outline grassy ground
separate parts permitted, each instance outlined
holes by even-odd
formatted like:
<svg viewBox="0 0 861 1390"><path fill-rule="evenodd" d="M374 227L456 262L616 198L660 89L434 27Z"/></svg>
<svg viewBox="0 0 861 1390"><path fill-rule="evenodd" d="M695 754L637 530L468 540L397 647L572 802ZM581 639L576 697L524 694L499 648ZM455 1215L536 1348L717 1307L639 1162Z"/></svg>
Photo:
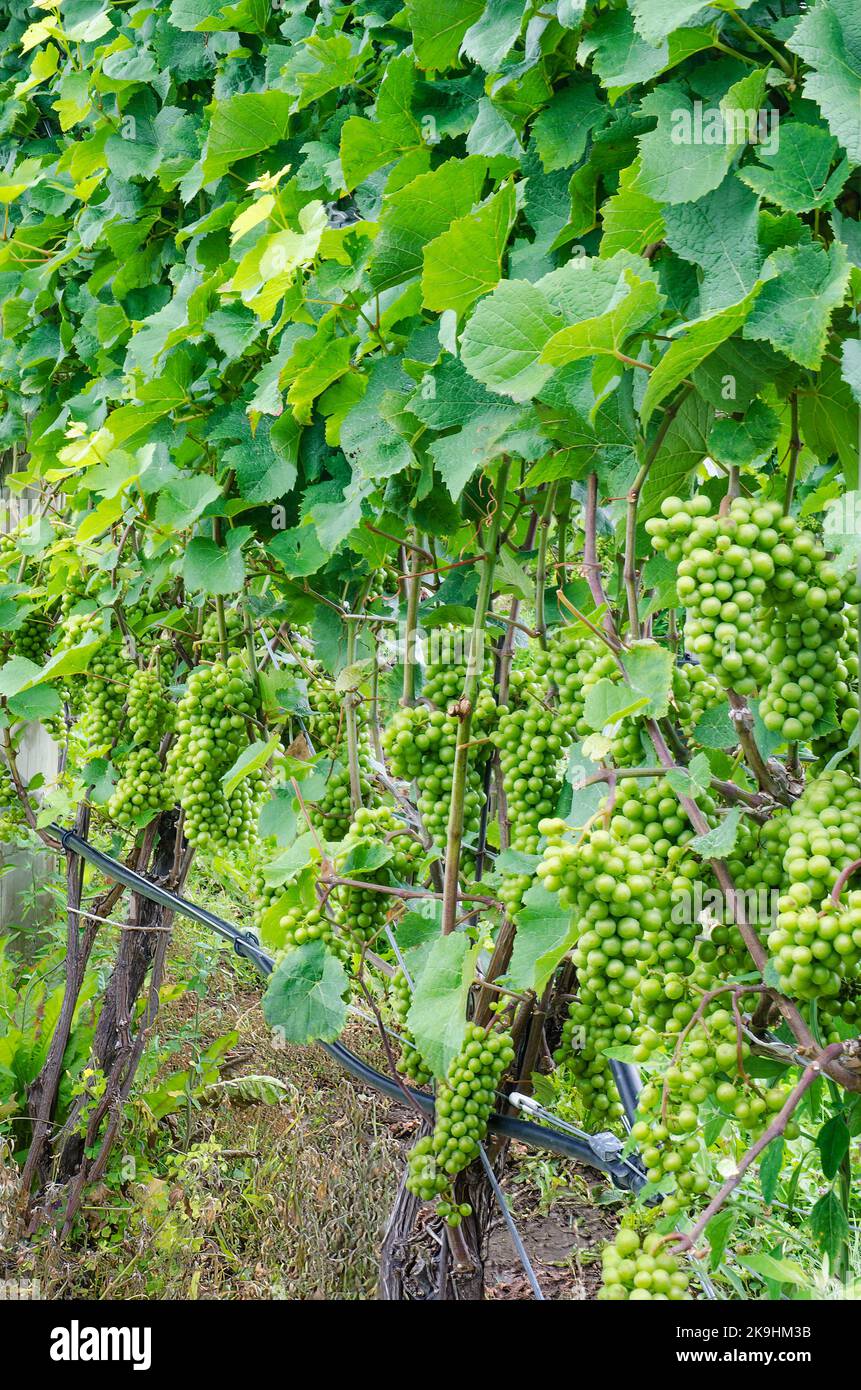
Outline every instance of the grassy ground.
<svg viewBox="0 0 861 1390"><path fill-rule="evenodd" d="M44 1231L33 1239L7 1240L7 1273L39 1280L43 1299L374 1299L380 1242L416 1124L411 1111L355 1084L319 1049L277 1048L259 1010L260 981L246 966L183 923L177 930L157 1037L149 1051L161 1068L141 1078L141 1089L155 1089L167 1074L193 1068L203 1049L225 1035L238 1034L220 1060L220 1083L206 1091L190 1083L174 1112L154 1124L146 1107L137 1103L106 1181L90 1192L75 1240L61 1247ZM591 1297L598 1277L593 1252L613 1224L606 1211L592 1204L583 1169L516 1151L506 1187L547 1298ZM491 1239L487 1296L517 1300L531 1295L502 1223ZM284 1084L273 1104L249 1100L239 1077L269 1077ZM358 1020L348 1041L378 1066L382 1056L371 1026ZM11 1184L6 1186L7 1209L13 1208Z"/></svg>

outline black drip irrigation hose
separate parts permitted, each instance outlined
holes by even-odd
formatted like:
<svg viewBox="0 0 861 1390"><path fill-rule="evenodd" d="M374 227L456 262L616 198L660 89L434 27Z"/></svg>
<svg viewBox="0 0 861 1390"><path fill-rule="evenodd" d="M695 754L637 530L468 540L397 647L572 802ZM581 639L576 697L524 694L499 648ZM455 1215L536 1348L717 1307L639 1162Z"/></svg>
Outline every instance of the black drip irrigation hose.
<svg viewBox="0 0 861 1390"><path fill-rule="evenodd" d="M254 933L244 931L205 909L158 885L96 848L87 840L55 824L48 828L58 839L63 848L89 862L105 876L127 887L144 898L206 927L232 944L237 954L249 960L263 977L268 976L274 970L274 960L260 945ZM617 1188L637 1192L646 1182L646 1176L634 1154L622 1159L622 1141L608 1133L581 1138L527 1121L494 1113L489 1122L488 1132L498 1137L519 1142L560 1156L582 1162L606 1174ZM342 1044L321 1042L319 1046L344 1070L360 1082L396 1100L404 1100L404 1086L367 1064ZM630 1120L636 1108L637 1074L633 1067L614 1062L612 1068L625 1110ZM434 1099L427 1093L408 1088L413 1099L430 1119L434 1113Z"/></svg>

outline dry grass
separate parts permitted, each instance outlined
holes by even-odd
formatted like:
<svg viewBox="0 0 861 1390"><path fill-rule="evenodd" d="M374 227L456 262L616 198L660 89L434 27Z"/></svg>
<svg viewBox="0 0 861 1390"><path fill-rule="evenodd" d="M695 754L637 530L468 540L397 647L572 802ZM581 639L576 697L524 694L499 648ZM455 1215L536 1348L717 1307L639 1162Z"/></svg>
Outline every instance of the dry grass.
<svg viewBox="0 0 861 1390"><path fill-rule="evenodd" d="M403 1145L386 1122L387 1103L375 1094L359 1090L320 1049L275 1048L259 1008L260 982L223 956L200 1005L189 992L168 1003L160 1023L162 1035L174 1039L168 1070L182 1068L201 1046L235 1028L242 1035L228 1066L230 1075L266 1074L288 1082L290 1095L277 1105L239 1104L226 1099L193 1110L190 1132L183 1113L168 1125L174 1142L165 1145L165 1123L149 1150L137 1131L125 1147L142 1149L127 1162L128 1181L91 1190L84 1211L88 1232L61 1248L48 1232L28 1244L6 1240L7 1276L40 1279L42 1298L131 1299L371 1299L375 1297L379 1243L398 1182ZM182 974L189 941L180 941L172 975Z"/></svg>
<svg viewBox="0 0 861 1390"><path fill-rule="evenodd" d="M89 1191L79 1238L60 1247L47 1229L28 1242L6 1222L6 1271L0 1242L0 1276L39 1280L43 1299L369 1300L376 1296L380 1241L416 1121L409 1110L356 1086L321 1049L276 1047L260 1011L261 984L248 967L183 926L178 932L167 984L194 981L197 988L168 993L152 1055L162 1059L161 1074L190 1065L209 1042L235 1029L240 1039L224 1062L229 1076L265 1074L285 1081L289 1092L278 1105L241 1104L227 1097L180 1112L148 1130L141 1111L123 1140L112 1181ZM517 1145L507 1186L547 1297L568 1299L594 1296L595 1276L588 1255L614 1224L592 1207L581 1168L535 1158ZM518 1300L531 1297L520 1266L503 1229L493 1237L488 1275L488 1297ZM386 1067L372 1026L354 1023L346 1040L372 1063ZM0 1167L0 1198L14 1211L14 1186L3 1187Z"/></svg>

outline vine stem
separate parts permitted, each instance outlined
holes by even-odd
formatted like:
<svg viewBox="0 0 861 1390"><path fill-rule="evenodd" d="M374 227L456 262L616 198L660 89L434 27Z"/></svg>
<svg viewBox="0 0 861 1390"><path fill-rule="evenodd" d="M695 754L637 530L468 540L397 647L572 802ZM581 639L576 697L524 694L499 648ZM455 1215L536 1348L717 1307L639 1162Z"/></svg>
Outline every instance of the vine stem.
<svg viewBox="0 0 861 1390"><path fill-rule="evenodd" d="M490 805L490 782L495 780L500 849L508 849L510 841L510 826L507 803L498 748L494 749L493 756L488 760L484 782L484 803L482 809L476 872L476 877L480 878L483 870ZM498 705L507 705L510 691L510 679L516 629L523 627L518 621L520 609L520 600L515 594L511 599L506 632L497 652L494 677ZM531 551L539 521L538 514L533 509L524 540L523 549ZM538 590L536 586L536 626L538 615Z"/></svg>
<svg viewBox="0 0 861 1390"><path fill-rule="evenodd" d="M839 902L843 889L851 876L861 869L861 859L857 859L843 869L837 879L831 893L831 899L835 904Z"/></svg>
<svg viewBox="0 0 861 1390"><path fill-rule="evenodd" d="M643 487L672 424L685 400L694 388L690 384L681 389L665 411L652 443L627 496L626 526L623 577L626 592L629 630L632 639L638 640L641 634L638 607L638 576L636 562L636 539L639 502Z"/></svg>
<svg viewBox="0 0 861 1390"><path fill-rule="evenodd" d="M794 77L792 66L768 40L760 32L750 25L735 11L730 11L729 17L744 33L768 53L787 76Z"/></svg>
<svg viewBox="0 0 861 1390"><path fill-rule="evenodd" d="M355 692L349 690L346 694L345 708L348 764L350 783L351 807L353 814L361 805L361 784L359 760L358 733L355 698ZM349 618L347 622L347 638L346 661L348 668L352 667L355 661L356 633L357 624L355 619Z"/></svg>
<svg viewBox="0 0 861 1390"><path fill-rule="evenodd" d="M420 591L420 553L417 547L418 535L412 531L412 543L405 547L404 569L408 577L405 582L407 599L406 620L404 639L402 705L411 707L415 702L416 665L415 654L415 638Z"/></svg>
<svg viewBox="0 0 861 1390"><path fill-rule="evenodd" d="M676 1242L681 1250L686 1251L693 1249L709 1223L740 1183L745 1173L756 1159L774 1139L781 1137L790 1118L810 1086L838 1058L844 1047L844 1043L834 1043L825 1048L820 1055L808 1065L780 1111L760 1137L743 1156L735 1172L726 1181L705 1209L689 1232L672 1234L668 1239Z"/></svg>
<svg viewBox="0 0 861 1390"><path fill-rule="evenodd" d="M618 646L618 642L608 600L603 588L600 564L597 557L597 504L598 482L597 474L591 473L588 478L584 519L585 534L583 567L593 600L597 609L604 608L603 626L614 647Z"/></svg>
<svg viewBox="0 0 861 1390"><path fill-rule="evenodd" d="M20 775L9 729L8 727L2 730L2 743L8 768L16 794L29 828L40 837L46 846L53 850L59 850L60 846L54 839L37 825L37 819L29 799L29 793Z"/></svg>
<svg viewBox="0 0 861 1390"><path fill-rule="evenodd" d="M754 774L761 790L777 800L782 800L770 771L757 746L753 731L753 715L745 700L733 691L729 691L730 717L738 735L739 742L749 767Z"/></svg>
<svg viewBox="0 0 861 1390"><path fill-rule="evenodd" d="M796 482L798 462L802 445L802 441L799 435L799 424L798 391L793 391L790 397L790 413L791 417L790 440L790 448L783 507L784 514L789 514L793 500Z"/></svg>
<svg viewBox="0 0 861 1390"><path fill-rule="evenodd" d="M481 563L479 589L476 599L463 695L453 708L458 720L458 733L452 772L452 790L447 832L443 890L442 935L448 935L454 930L457 913L458 887L464 824L466 784L467 780L472 714L477 695L482 667L484 631L491 596L510 464L506 458L501 463L496 483L493 514L488 526L485 552Z"/></svg>
<svg viewBox="0 0 861 1390"><path fill-rule="evenodd" d="M385 884L381 884L333 875L318 878L319 883L333 887L342 886L382 893L392 897L406 900L419 899L442 899L443 893L427 889L412 889ZM457 899L461 901L478 902L491 907L500 907L499 900L489 895L458 891Z"/></svg>
<svg viewBox="0 0 861 1390"><path fill-rule="evenodd" d="M543 510L540 518L539 541L536 568L535 591L535 620L534 625L541 650L546 650L547 646L545 608L545 599L547 568L548 538L555 506L558 485L554 482L549 486Z"/></svg>

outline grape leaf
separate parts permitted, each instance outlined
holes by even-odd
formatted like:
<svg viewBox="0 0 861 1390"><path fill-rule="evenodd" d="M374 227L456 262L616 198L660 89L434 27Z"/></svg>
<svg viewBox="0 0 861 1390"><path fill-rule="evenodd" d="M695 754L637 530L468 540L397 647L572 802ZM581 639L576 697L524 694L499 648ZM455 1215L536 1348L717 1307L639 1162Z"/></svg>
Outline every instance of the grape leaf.
<svg viewBox="0 0 861 1390"><path fill-rule="evenodd" d="M666 715L669 705L669 695L672 683L673 655L671 651L654 642L643 641L632 646L625 656L624 661L627 678L633 690L648 701L642 713L651 718L661 718Z"/></svg>
<svg viewBox="0 0 861 1390"><path fill-rule="evenodd" d="M407 1021L418 1051L437 1077L442 1078L463 1043L466 1026L466 1003L474 976L479 945L472 946L465 935L456 932L437 939L424 958L422 968L414 982L414 990Z"/></svg>
<svg viewBox="0 0 861 1390"><path fill-rule="evenodd" d="M347 1020L347 1005L344 999L350 985L341 961L331 953L321 941L313 941L289 950L270 978L262 1003L264 1019L286 1042L304 1045L317 1041L332 1041L340 1034Z"/></svg>
<svg viewBox="0 0 861 1390"><path fill-rule="evenodd" d="M707 22L713 17L709 5L700 0L629 0L637 32L650 44L655 45L668 38L674 31L695 20ZM733 8L741 10L750 7L756 0L734 0Z"/></svg>
<svg viewBox="0 0 861 1390"><path fill-rule="evenodd" d="M226 537L226 545L220 545L213 540L201 537L194 538L187 546L183 564L183 579L190 591L200 591L213 595L222 595L236 593L243 587L246 571L241 546L246 533L231 530Z"/></svg>
<svg viewBox="0 0 861 1390"><path fill-rule="evenodd" d="M820 1154L823 1175L829 1182L835 1177L842 1161L848 1151L850 1140L849 1128L843 1115L837 1114L827 1120L820 1129L816 1137L816 1144Z"/></svg>
<svg viewBox="0 0 861 1390"><path fill-rule="evenodd" d="M588 726L597 732L645 709L649 703L649 697L638 692L625 682L602 678L589 688L585 700L583 717Z"/></svg>
<svg viewBox="0 0 861 1390"><path fill-rule="evenodd" d="M213 105L209 132L203 156L203 176L206 182L220 177L233 163L267 149L284 139L287 133L292 101L286 93L273 89L262 92L246 92L233 95Z"/></svg>
<svg viewBox="0 0 861 1390"><path fill-rule="evenodd" d="M516 401L525 401L535 394L552 374L552 368L540 361L542 351L561 323L546 296L535 286L524 281L504 280L479 303L466 326L461 345L462 363L474 378L491 389L512 397Z"/></svg>
<svg viewBox="0 0 861 1390"><path fill-rule="evenodd" d="M759 283L738 303L678 326L673 332L670 345L650 375L640 408L643 422L647 424L658 405L715 350L745 324L752 312L762 288Z"/></svg>
<svg viewBox="0 0 861 1390"><path fill-rule="evenodd" d="M739 171L739 177L754 191L786 211L801 213L825 206L834 201L839 194L849 174L849 163L845 158L833 172L829 174L839 143L821 127L799 123L790 125L781 132L775 151L761 151L759 164L751 164Z"/></svg>
<svg viewBox="0 0 861 1390"><path fill-rule="evenodd" d="M427 69L445 69L456 65L461 44L466 33L480 18L485 8L485 0L407 0L406 7L418 65Z"/></svg>
<svg viewBox="0 0 861 1390"><path fill-rule="evenodd" d="M541 354L541 361L558 368L581 358L602 354L615 355L629 337L653 318L664 300L653 281L638 279L630 269L623 270L619 289L614 293L606 311L560 330L546 344Z"/></svg>
<svg viewBox="0 0 861 1390"><path fill-rule="evenodd" d="M592 82L582 79L558 90L548 104L535 119L532 129L533 139L544 169L547 173L578 164L585 152L590 133L605 117L606 107L599 98Z"/></svg>
<svg viewBox="0 0 861 1390"><path fill-rule="evenodd" d="M648 245L660 242L665 237L665 210L660 203L629 186L628 171L622 171L619 190L601 205L602 236L599 254L610 257L622 249L639 255ZM635 162L630 178L635 180L639 166Z"/></svg>
<svg viewBox="0 0 861 1390"><path fill-rule="evenodd" d="M728 416L715 420L709 434L709 451L714 458L728 466L744 468L752 466L766 458L775 449L780 433L780 417L762 401L757 399L740 418Z"/></svg>
<svg viewBox="0 0 861 1390"><path fill-rule="evenodd" d="M490 0L480 18L467 29L462 42L460 51L488 72L495 72L518 38L523 21L524 7L523 0Z"/></svg>
<svg viewBox="0 0 861 1390"><path fill-rule="evenodd" d="M762 1154L759 1167L759 1180L764 1202L769 1206L773 1201L776 1193L784 1155L784 1141L782 1137L778 1137L770 1142Z"/></svg>
<svg viewBox="0 0 861 1390"><path fill-rule="evenodd" d="M819 244L803 244L778 250L767 261L762 275L773 272L773 278L766 280L743 329L745 338L764 339L800 365L815 369L819 368L826 348L828 329L834 310L843 303L849 282L849 265L843 245L836 241L827 250Z"/></svg>
<svg viewBox="0 0 861 1390"><path fill-rule="evenodd" d="M738 303L752 290L758 278L762 260L758 244L759 201L755 194L744 188L733 175L728 175L719 186L697 202L680 203L663 209L666 242L676 254L700 267L703 273L700 289L700 315L706 315Z"/></svg>
<svg viewBox="0 0 861 1390"><path fill-rule="evenodd" d="M534 990L539 996L556 967L573 944L577 936L578 926L569 909L560 908L557 895L549 893L539 884L534 884L525 894L522 907L516 918L517 932L506 978L508 986L517 991Z"/></svg>
<svg viewBox="0 0 861 1390"><path fill-rule="evenodd" d="M689 842L688 847L705 859L723 858L730 854L735 846L742 812L739 807L731 807L716 826L705 833L694 836Z"/></svg>
<svg viewBox="0 0 861 1390"><path fill-rule="evenodd" d="M736 1211L731 1207L727 1207L711 1218L705 1229L704 1234L710 1249L709 1263L712 1270L716 1270L722 1261L736 1217Z"/></svg>
<svg viewBox="0 0 861 1390"><path fill-rule="evenodd" d="M280 745L280 737L276 735L267 742L259 740L253 742L242 752L221 778L225 797L230 797L244 779L252 774L261 771L267 764L273 753Z"/></svg>
<svg viewBox="0 0 861 1390"><path fill-rule="evenodd" d="M861 14L854 0L819 0L802 19L786 42L787 47L802 58L811 70L804 77L804 94L818 105L832 133L847 152L853 164L861 164Z"/></svg>
<svg viewBox="0 0 861 1390"><path fill-rule="evenodd" d="M830 1189L815 1204L808 1217L808 1223L818 1246L828 1257L833 1269L849 1233L849 1228L846 1216L835 1192Z"/></svg>
<svg viewBox="0 0 861 1390"><path fill-rule="evenodd" d="M854 339L849 339L843 344L842 359L842 371L843 379L849 387L857 403L861 405L861 341Z"/></svg>
<svg viewBox="0 0 861 1390"><path fill-rule="evenodd" d="M422 272L424 248L449 227L454 220L465 216L479 200L487 169L487 160L478 156L447 160L432 172L421 174L386 198L369 271L371 282L375 290L382 290L399 284Z"/></svg>
<svg viewBox="0 0 861 1390"><path fill-rule="evenodd" d="M614 98L635 84L645 83L662 72L669 60L669 47L666 42L653 46L635 32L633 15L626 9L598 15L580 44L577 53L578 62L583 66L591 56L593 69L599 76L602 86L610 90L610 95Z"/></svg>
<svg viewBox="0 0 861 1390"><path fill-rule="evenodd" d="M456 220L439 236L425 246L422 279L423 304L434 310L452 309L460 315L499 282L504 251L516 212L514 184L507 183L473 212Z"/></svg>
<svg viewBox="0 0 861 1390"><path fill-rule="evenodd" d="M741 1258L738 1262L744 1267L777 1285L787 1284L801 1288L809 1288L810 1282L802 1267L794 1261L776 1258L765 1252Z"/></svg>
<svg viewBox="0 0 861 1390"><path fill-rule="evenodd" d="M721 184L734 157L756 133L747 122L748 113L759 111L764 93L764 75L757 71L733 85L717 105L700 112L679 83L669 83L650 92L642 102L643 114L657 118L656 129L639 137L641 167L633 188L659 202L671 204L695 202Z"/></svg>
<svg viewBox="0 0 861 1390"><path fill-rule="evenodd" d="M681 403L664 437L662 446L643 490L638 514L641 522L657 514L664 499L672 495L686 495L694 472L707 454L707 435L712 416L712 409L697 393L691 393Z"/></svg>

